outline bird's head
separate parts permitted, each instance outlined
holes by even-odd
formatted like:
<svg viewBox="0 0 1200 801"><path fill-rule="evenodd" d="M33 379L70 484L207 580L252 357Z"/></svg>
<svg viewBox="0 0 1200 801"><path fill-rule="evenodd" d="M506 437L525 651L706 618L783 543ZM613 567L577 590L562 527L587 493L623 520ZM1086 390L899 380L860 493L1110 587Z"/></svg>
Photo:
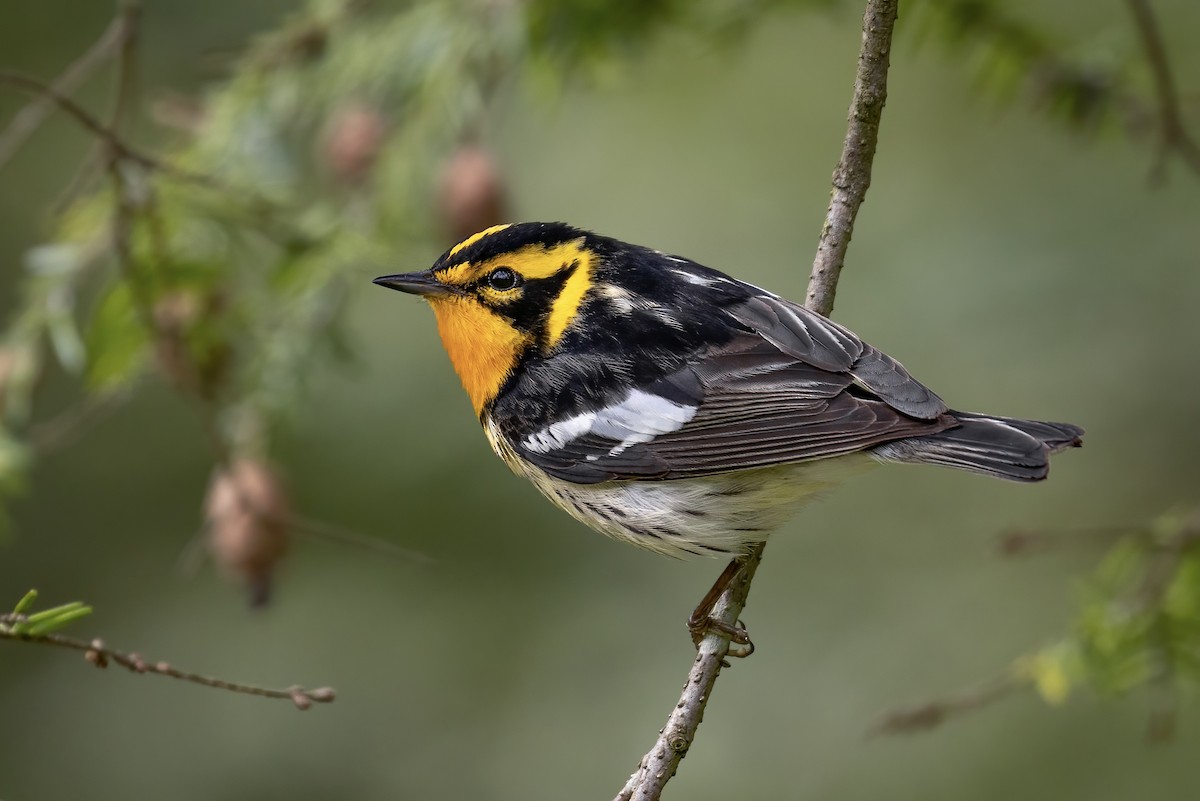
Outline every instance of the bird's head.
<svg viewBox="0 0 1200 801"><path fill-rule="evenodd" d="M429 270L379 277L375 284L424 297L436 313L441 338L478 415L496 395L521 359L531 348L546 352L554 348L578 318L581 305L594 283L599 257L591 234L562 223L522 223L495 226L470 237L444 253Z"/></svg>

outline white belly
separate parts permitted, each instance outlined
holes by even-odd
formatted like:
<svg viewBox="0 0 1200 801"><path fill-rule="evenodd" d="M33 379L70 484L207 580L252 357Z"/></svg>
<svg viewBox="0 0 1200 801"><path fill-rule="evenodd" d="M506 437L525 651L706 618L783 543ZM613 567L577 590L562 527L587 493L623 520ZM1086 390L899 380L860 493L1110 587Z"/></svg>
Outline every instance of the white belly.
<svg viewBox="0 0 1200 801"><path fill-rule="evenodd" d="M494 450L515 472L531 480L550 500L586 525L609 536L670 556L703 555L715 556L741 553L764 539L791 516L799 506L829 490L847 478L878 463L869 456L861 454L727 473L703 478L662 481L617 481L594 484L575 484L551 477L537 468L521 463L490 425L486 432Z"/></svg>

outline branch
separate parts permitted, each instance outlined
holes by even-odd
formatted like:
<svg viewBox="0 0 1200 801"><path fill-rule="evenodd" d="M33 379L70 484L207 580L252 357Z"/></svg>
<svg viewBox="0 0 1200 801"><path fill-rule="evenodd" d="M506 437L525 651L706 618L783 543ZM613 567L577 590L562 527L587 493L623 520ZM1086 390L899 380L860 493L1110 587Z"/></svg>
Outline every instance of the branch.
<svg viewBox="0 0 1200 801"><path fill-rule="evenodd" d="M1074 633L1057 643L1016 659L1008 670L982 683L909 706L894 708L883 713L869 730L870 735L894 735L929 730L955 718L988 706L1015 692L1033 688L1048 704L1062 703L1073 685L1089 686L1101 693L1125 692L1139 685L1154 683L1169 691L1179 686L1175 667L1182 662L1190 668L1190 647L1169 641L1180 636L1176 615L1167 604L1168 592L1173 592L1200 544L1200 508L1186 514L1170 513L1148 525L1017 532L1006 534L1005 555L1018 554L1056 539L1124 536L1127 540L1110 551L1089 583L1097 586L1102 598L1090 599L1098 590L1085 588L1083 604L1094 607L1081 609ZM1171 737L1172 709L1160 708L1151 713L1147 736L1153 741ZM1124 577L1114 586L1112 559L1128 543L1136 543L1136 553L1127 559ZM1142 678L1129 679L1129 664L1152 665ZM1115 686L1111 674L1115 671L1123 676ZM1129 626L1138 627L1131 636Z"/></svg>
<svg viewBox="0 0 1200 801"><path fill-rule="evenodd" d="M156 172L235 195L210 177L187 172L169 163L132 148L122 137L122 131L130 110L136 81L136 52L141 0L121 0L117 19L102 39L106 52L116 49L115 93L107 124L65 94L73 85L60 79L51 86L19 73L0 70L0 81L35 97L34 103L61 109L98 140L101 159L92 162L104 167L112 183L113 207L109 236L116 262L133 298L135 312L150 337L158 342L169 336L155 318L152 295L138 271L132 244L135 224L141 216L147 223L153 264L167 264L169 260L153 186L134 186L139 171ZM428 562L430 558L415 551L315 519L289 514L285 519L272 521L315 539L346 543L405 559ZM34 432L42 449L53 449L93 415L124 399L124 395L119 398L107 395L88 401ZM207 430L215 445L216 462L230 464L230 448L219 434L212 400L202 391L188 392L188 386L177 386L183 394L194 394L202 407ZM251 201L260 213L271 209L263 200L251 197ZM76 180L66 194L70 199L82 181ZM347 0L342 11L351 11L357 0ZM255 517L267 519L256 511ZM74 65L66 73L77 71Z"/></svg>
<svg viewBox="0 0 1200 801"><path fill-rule="evenodd" d="M163 661L151 663L136 653L125 653L108 648L98 639L88 641L57 634L36 635L16 633L0 625L0 639L37 643L65 648L84 652L87 661L99 668L105 668L110 661L139 674L153 673L209 687L262 697L291 700L301 711L306 710L314 703L330 703L336 698L334 690L328 687L306 690L298 686L282 689L273 689L238 683L180 670Z"/></svg>
<svg viewBox="0 0 1200 801"><path fill-rule="evenodd" d="M1180 109L1177 91L1160 28L1149 0L1128 0L1146 56L1151 68L1158 102L1159 120L1159 145L1154 164L1151 170L1151 179L1157 181L1163 177L1168 156L1174 151L1193 171L1200 175L1200 147L1187 131Z"/></svg>
<svg viewBox="0 0 1200 801"><path fill-rule="evenodd" d="M116 89L108 127L118 136L123 129L123 124L128 116L134 88L134 64L139 34L142 9L141 0L119 0L117 18L123 32L117 52L117 61L115 81ZM99 171L111 157L111 152L106 150L106 145L101 141L84 160L60 196L53 205L56 216L73 204L79 193L87 187Z"/></svg>
<svg viewBox="0 0 1200 801"><path fill-rule="evenodd" d="M886 81L890 58L891 38L897 14L898 0L879 2L871 0L864 15L862 43L859 58L853 98L849 112L847 131L841 156L832 176L833 189L810 277L805 306L827 317L833 309L837 286L857 214L869 187L881 116L886 98Z"/></svg>
<svg viewBox="0 0 1200 801"><path fill-rule="evenodd" d="M136 65L137 39L142 9L140 0L123 0L119 3L118 20L122 20L125 33L121 40L118 55L116 82L116 90L110 118L110 128L116 132L121 132L129 115L136 84Z"/></svg>
<svg viewBox="0 0 1200 801"><path fill-rule="evenodd" d="M99 65L109 58L128 36L128 19L122 14L113 20L96 42L65 69L50 86L57 93L64 96L72 92L88 79ZM36 97L14 115L9 125L0 135L0 166L7 162L55 109L56 103L45 94Z"/></svg>
<svg viewBox="0 0 1200 801"><path fill-rule="evenodd" d="M653 747L645 755L614 801L654 801L660 798L665 785L673 776L695 737L707 703L730 647L729 635L715 632L705 636L697 647L697 653L678 702L670 714ZM735 626L747 599L752 579L760 561L763 546L759 545L752 551L739 576L719 598L711 613L713 619Z"/></svg>
<svg viewBox="0 0 1200 801"><path fill-rule="evenodd" d="M73 442L77 436L87 432L96 422L115 411L131 399L132 393L126 390L104 392L90 395L50 419L32 426L26 436L30 447L39 454L43 455L54 452Z"/></svg>
<svg viewBox="0 0 1200 801"><path fill-rule="evenodd" d="M863 33L846 138L833 178L834 190L819 243L808 288L807 307L825 315L831 311L837 284L856 215L868 189L886 88L892 35L897 15L898 0L868 0L863 20ZM729 634L713 631L702 639L679 700L655 742L617 797L615 801L656 801L692 744L730 646ZM765 543L755 546L745 558L738 578L722 593L713 609L712 618L728 627L736 626L750 590L752 580L762 557Z"/></svg>
<svg viewBox="0 0 1200 801"><path fill-rule="evenodd" d="M988 706L1026 685L1028 681L1011 672L999 676L976 686L964 689L911 706L893 709L884 713L869 730L868 736L903 734L929 730L938 727L949 719Z"/></svg>
<svg viewBox="0 0 1200 801"><path fill-rule="evenodd" d="M1101 526L1077 527L1055 529L1047 528L1027 528L1017 527L1004 530L996 537L996 549L999 555L1006 557L1017 557L1050 550L1068 545L1110 545L1118 539L1132 534L1145 533L1142 527L1130 525L1105 525Z"/></svg>
<svg viewBox="0 0 1200 801"><path fill-rule="evenodd" d="M216 189L222 188L210 177L190 172L135 149L128 145L111 129L90 112L52 86L46 84L22 74L6 70L0 70L0 84L7 85L32 96L42 98L52 103L73 119L83 128L98 138L117 158L176 179Z"/></svg>
<svg viewBox="0 0 1200 801"><path fill-rule="evenodd" d="M293 534L311 541L326 542L373 552L381 555L419 564L434 564L434 558L422 552L367 533L362 532L328 521L293 512L280 522L290 527Z"/></svg>

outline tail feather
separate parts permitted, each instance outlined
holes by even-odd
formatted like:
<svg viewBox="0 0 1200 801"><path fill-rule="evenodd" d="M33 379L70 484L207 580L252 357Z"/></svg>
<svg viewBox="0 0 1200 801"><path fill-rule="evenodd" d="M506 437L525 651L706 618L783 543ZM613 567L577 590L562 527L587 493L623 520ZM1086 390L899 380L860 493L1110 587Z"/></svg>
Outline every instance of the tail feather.
<svg viewBox="0 0 1200 801"><path fill-rule="evenodd" d="M1082 444L1083 429L1070 424L1034 421L953 411L949 414L962 425L928 437L915 437L891 442L873 449L876 457L886 461L933 464L957 468L1015 481L1038 481L1047 477L1049 470L1049 455Z"/></svg>

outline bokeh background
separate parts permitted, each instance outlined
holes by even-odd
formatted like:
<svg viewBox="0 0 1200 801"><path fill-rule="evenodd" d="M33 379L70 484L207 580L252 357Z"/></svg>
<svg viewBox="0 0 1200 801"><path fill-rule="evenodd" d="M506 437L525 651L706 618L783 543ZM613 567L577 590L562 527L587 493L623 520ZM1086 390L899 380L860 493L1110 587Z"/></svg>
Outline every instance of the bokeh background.
<svg viewBox="0 0 1200 801"><path fill-rule="evenodd" d="M122 797L172 799L544 799L612 797L637 762L673 704L692 651L682 621L722 565L664 560L602 539L549 506L490 454L421 304L369 284L379 272L423 268L442 248L433 237L392 264L358 264L350 308L352 365L313 364L311 392L275 450L303 512L416 549L433 558L428 565L330 543L299 542L279 573L274 602L257 612L210 568L181 572L179 559L196 533L212 456L192 408L159 385L90 427L71 447L38 462L0 555L0 600L36 586L50 602L83 598L98 610L77 631L196 671L270 685L335 685L337 703L309 710L111 670L102 674L67 653L0 642L0 798L11 801ZM1020 103L1000 104L965 77L961 59L903 38L896 50L873 185L856 232L834 315L962 408L1081 423L1088 429L1087 448L1058 457L1051 482L1024 487L931 468L892 468L864 476L803 513L771 542L745 617L759 652L724 675L669 797L696 799L1188 799L1200 795L1200 713L1184 705L1174 741L1153 747L1143 736L1153 693L1108 700L1077 693L1057 708L1025 693L925 734L868 739L865 732L883 711L988 678L1069 628L1076 582L1104 552L1085 543L1014 561L996 556L995 536L1009 527L1083 527L1142 521L1197 497L1200 387L1200 181L1179 168L1151 187L1152 137L1082 136ZM689 257L796 298L801 298L843 132L861 13L852 2L818 10L769 10L731 47L668 30L613 75L568 85L560 97L528 87L500 109L492 137L517 219L559 219ZM143 91L192 91L212 78L207 66L294 7L280 0L147 3L142 44ZM71 124L54 119L0 176L0 299L12 310L24 250L48 237L47 208L90 144ZM88 45L113 12L94 0L8 0L0 11L0 58L9 66L48 77ZM1122 3L1089 4L1086 24L1067 1L1020 5L1067 41L1137 53ZM1198 91L1200 8L1181 0L1157 3L1183 91ZM68 403L69 381L48 385L49 405ZM5 117L22 101L3 95ZM102 82L80 96L103 99Z"/></svg>

